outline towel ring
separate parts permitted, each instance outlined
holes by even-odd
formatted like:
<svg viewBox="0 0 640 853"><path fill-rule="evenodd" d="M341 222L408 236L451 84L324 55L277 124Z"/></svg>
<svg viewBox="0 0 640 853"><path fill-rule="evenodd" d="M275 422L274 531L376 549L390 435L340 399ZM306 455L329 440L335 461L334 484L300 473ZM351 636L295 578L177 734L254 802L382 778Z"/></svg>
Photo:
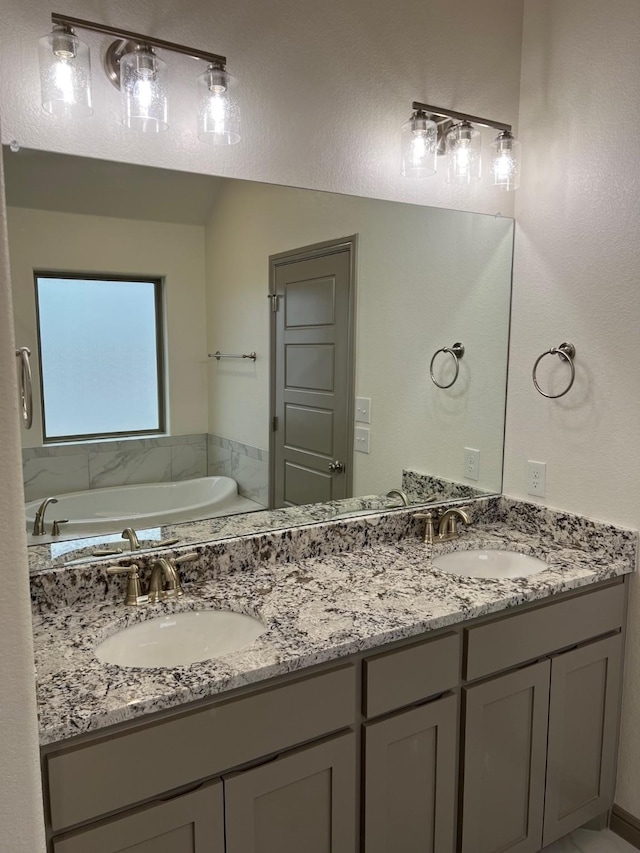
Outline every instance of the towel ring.
<svg viewBox="0 0 640 853"><path fill-rule="evenodd" d="M568 393L575 381L575 369L574 360L576 352L574 345L566 342L557 347L553 347L541 354L536 360L533 367L532 374L533 383L537 391L543 396L550 399L555 399L563 396ZM569 364L571 371L571 377L568 385L565 390L557 394L549 394L542 390L538 383L536 374L539 363L546 355L557 355Z"/></svg>
<svg viewBox="0 0 640 853"><path fill-rule="evenodd" d="M463 357L465 350L464 344L457 342L451 347L444 347L437 350L432 357L430 364L430 376L432 381L438 388L445 389L450 388L457 380L459 373L459 360ZM451 355L455 364L455 373L451 382L447 384L440 384L434 376L433 367L437 355L442 352Z"/></svg>
<svg viewBox="0 0 640 853"><path fill-rule="evenodd" d="M31 429L33 421L33 407L32 376L30 362L30 357L31 353L28 347L21 347L14 352L20 361L19 372L19 395L21 410L21 416L25 429Z"/></svg>

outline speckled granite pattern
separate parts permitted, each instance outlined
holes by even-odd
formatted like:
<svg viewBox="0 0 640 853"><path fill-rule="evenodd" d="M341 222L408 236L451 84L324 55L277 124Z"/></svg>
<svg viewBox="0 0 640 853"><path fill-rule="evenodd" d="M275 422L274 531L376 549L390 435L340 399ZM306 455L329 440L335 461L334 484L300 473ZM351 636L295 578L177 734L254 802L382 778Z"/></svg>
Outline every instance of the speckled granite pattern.
<svg viewBox="0 0 640 853"><path fill-rule="evenodd" d="M34 630L41 743L49 743L229 690L476 617L497 612L631 572L636 566L636 534L560 513L562 535L550 535L544 524L552 522L550 511L495 499L477 503L474 521L456 542L427 546L417 537L418 524L407 510L343 522L199 546L200 560L181 570L186 593L179 602L133 611L114 601L115 589L100 569L88 575L85 568L62 571L56 569L31 578L41 589L35 596ZM92 650L103 639L123 626L170 611L201 608L231 609L255 615L264 621L267 631L247 648L210 661L169 669L130 669L99 663ZM432 568L431 557L454 549L505 548L539 556L548 563L548 569L524 579L484 580L453 576ZM52 585L45 596L44 578L49 577ZM542 530L527 529L539 523ZM332 541L338 547L328 554Z"/></svg>
<svg viewBox="0 0 640 853"><path fill-rule="evenodd" d="M438 501L445 500L451 500L470 499L488 494L467 484L459 483L440 478L411 469L404 469L402 473L402 487L412 503L416 503L434 498Z"/></svg>
<svg viewBox="0 0 640 853"><path fill-rule="evenodd" d="M328 521L334 518L397 506L397 499L371 495L302 506L229 515L203 520L138 530L140 540L154 540L179 539L182 544L189 545L290 528ZM33 546L28 549L30 573L34 573L53 566L62 566L73 560L84 557L90 562L93 551L117 543L118 547L123 546L119 533Z"/></svg>

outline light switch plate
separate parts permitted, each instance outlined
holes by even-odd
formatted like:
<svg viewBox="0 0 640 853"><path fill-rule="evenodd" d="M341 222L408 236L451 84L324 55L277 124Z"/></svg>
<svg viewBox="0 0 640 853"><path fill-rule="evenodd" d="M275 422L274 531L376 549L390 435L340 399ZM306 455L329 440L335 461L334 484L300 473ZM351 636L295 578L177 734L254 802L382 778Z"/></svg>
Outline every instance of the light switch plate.
<svg viewBox="0 0 640 853"><path fill-rule="evenodd" d="M357 397L356 400L356 407L355 420L358 422L367 423L371 423L371 398Z"/></svg>
<svg viewBox="0 0 640 853"><path fill-rule="evenodd" d="M463 469L463 474L464 478L476 481L479 479L480 450L466 447L464 448Z"/></svg>
<svg viewBox="0 0 640 853"><path fill-rule="evenodd" d="M370 452L370 429L365 427L355 427L355 450L359 452L368 453Z"/></svg>

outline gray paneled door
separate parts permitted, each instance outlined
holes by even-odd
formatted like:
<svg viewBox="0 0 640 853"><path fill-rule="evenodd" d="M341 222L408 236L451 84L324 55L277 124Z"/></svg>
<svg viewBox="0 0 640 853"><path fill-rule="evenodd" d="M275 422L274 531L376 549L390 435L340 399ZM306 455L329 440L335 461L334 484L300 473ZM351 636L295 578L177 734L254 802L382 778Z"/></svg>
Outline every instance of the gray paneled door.
<svg viewBox="0 0 640 853"><path fill-rule="evenodd" d="M52 842L53 853L224 853L223 791L221 782L217 781L191 793L128 812L123 815Z"/></svg>
<svg viewBox="0 0 640 853"><path fill-rule="evenodd" d="M355 734L350 733L286 754L274 761L225 778L226 836L226 853L356 853L356 775Z"/></svg>
<svg viewBox="0 0 640 853"><path fill-rule="evenodd" d="M547 845L608 810L614 794L617 735L617 709L619 701L623 643L622 634L608 638L554 657L552 661L544 831L543 844Z"/></svg>
<svg viewBox="0 0 640 853"><path fill-rule="evenodd" d="M464 727L464 757L461 853L537 853L542 845L543 816L550 672L550 661L546 660L464 689L465 718Z"/></svg>
<svg viewBox="0 0 640 853"><path fill-rule="evenodd" d="M271 353L272 425L270 490L272 507L299 505L350 497L352 478L353 419L353 326L355 237L351 237L270 257L270 287L273 312Z"/></svg>
<svg viewBox="0 0 640 853"><path fill-rule="evenodd" d="M365 724L365 853L453 853L455 845L455 811L457 771L457 700L455 696L447 696L439 700L404 711L382 720Z"/></svg>

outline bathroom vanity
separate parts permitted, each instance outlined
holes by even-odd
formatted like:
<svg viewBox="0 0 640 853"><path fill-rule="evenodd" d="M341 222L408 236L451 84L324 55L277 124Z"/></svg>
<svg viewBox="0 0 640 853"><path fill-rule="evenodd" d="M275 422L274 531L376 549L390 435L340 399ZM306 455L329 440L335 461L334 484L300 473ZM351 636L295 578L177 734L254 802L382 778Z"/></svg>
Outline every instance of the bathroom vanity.
<svg viewBox="0 0 640 853"><path fill-rule="evenodd" d="M184 566L186 594L180 608L224 607L259 614L268 630L249 648L216 660L174 669L129 670L97 662L91 650L110 630L146 614L122 615L121 589L105 590L99 567L94 567L93 588L86 586L87 568L58 570L34 583L36 662L38 667L47 832L52 853L298 853L388 853L391 849L451 853L534 852L609 809L613 803L628 574L635 566L635 534L497 499L477 505L472 523L457 542L430 546L419 539L419 524L407 511L332 525L333 538L325 525L272 535L268 543L240 541L201 550L203 564ZM525 578L493 580L457 576L433 569L433 559L445 549L505 548L542 557L549 568ZM314 548L322 533L325 554ZM54 606L54 590L67 604Z"/></svg>

